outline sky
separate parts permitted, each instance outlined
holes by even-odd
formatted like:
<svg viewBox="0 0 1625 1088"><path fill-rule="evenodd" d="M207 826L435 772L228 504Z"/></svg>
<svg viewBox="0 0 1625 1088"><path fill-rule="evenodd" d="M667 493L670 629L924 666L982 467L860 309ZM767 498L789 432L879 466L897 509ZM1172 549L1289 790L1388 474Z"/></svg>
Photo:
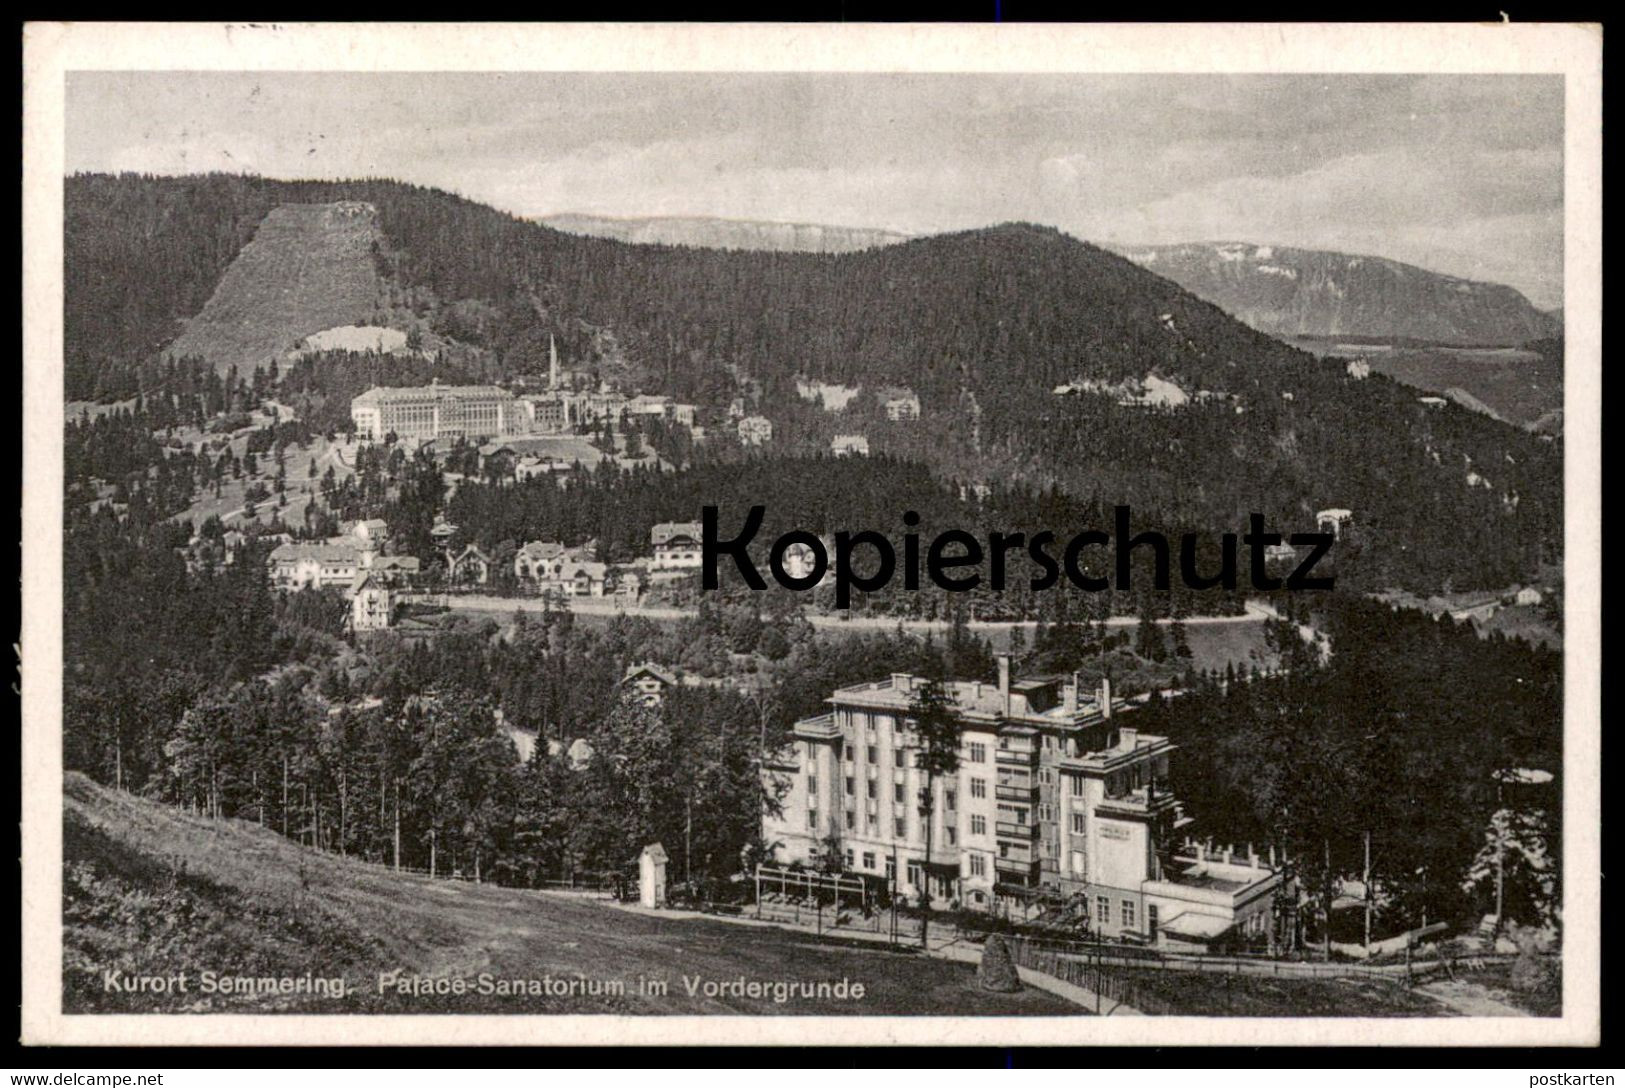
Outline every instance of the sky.
<svg viewBox="0 0 1625 1088"><path fill-rule="evenodd" d="M519 215L710 216L937 232L1021 219L1051 225L1090 241L1116 245L1235 241L1374 254L1465 277L1510 284L1545 308L1562 303L1563 84L1558 76L887 75L883 74L355 73L75 72L67 78L68 171L246 172L284 178L383 176L446 189Z"/></svg>

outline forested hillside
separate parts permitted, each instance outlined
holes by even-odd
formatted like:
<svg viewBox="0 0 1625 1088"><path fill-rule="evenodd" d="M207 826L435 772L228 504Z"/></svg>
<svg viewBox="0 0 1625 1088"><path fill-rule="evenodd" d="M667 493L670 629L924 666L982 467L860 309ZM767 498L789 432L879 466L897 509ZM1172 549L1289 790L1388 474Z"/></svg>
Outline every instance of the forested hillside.
<svg viewBox="0 0 1625 1088"><path fill-rule="evenodd" d="M1014 224L846 254L735 252L628 244L560 233L441 192L390 182L281 182L242 177L164 178L86 176L68 179L67 329L69 397L125 396L161 381L160 348L213 291L226 264L263 216L281 204L363 200L376 208L382 236L376 267L404 314L441 342L466 346L486 378L542 371L550 335L570 363L612 372L632 384L715 408L749 387L759 410L786 427L776 441L806 451L852 423L796 397L798 376L851 386L907 385L919 394L924 418L912 426L859 415L875 449L922 461L944 476L1024 481L1082 497L1154 507L1176 521L1229 529L1254 509L1301 526L1322 506L1354 509L1377 580L1432 587L1508 584L1555 553L1560 541L1561 448L1455 406L1429 411L1408 388L1380 377L1357 383L1342 368L1274 341L1129 261L1046 228ZM1182 407L1127 407L1110 395L1056 395L1060 384L1140 382L1150 376L1175 385L1188 400Z"/></svg>

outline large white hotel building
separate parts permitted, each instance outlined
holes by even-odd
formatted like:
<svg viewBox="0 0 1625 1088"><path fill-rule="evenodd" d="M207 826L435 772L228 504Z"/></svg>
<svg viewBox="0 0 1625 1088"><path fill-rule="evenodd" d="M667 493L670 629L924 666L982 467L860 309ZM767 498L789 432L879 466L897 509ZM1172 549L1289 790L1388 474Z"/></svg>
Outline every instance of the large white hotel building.
<svg viewBox="0 0 1625 1088"><path fill-rule="evenodd" d="M1111 696L1109 680L1096 691L1083 691L1076 677L1011 678L1008 657L1000 657L998 682L949 681L962 731L958 772L937 779L929 859L920 799L925 777L914 765L909 713L924 679L906 674L837 689L829 713L795 723L792 743L770 759L765 772L782 798L777 811L764 816L764 836L780 861L815 864L834 843L846 871L884 879L901 894L916 896L928 885L933 905L991 909L1005 902L1029 906L1046 892L1065 898L1087 897L1093 929L1101 935L1198 946L1232 935L1263 943L1272 939L1279 875L1249 851L1244 858L1191 843L1181 834L1188 822L1169 784L1173 744L1164 737L1141 734L1132 724L1134 705Z"/></svg>
<svg viewBox="0 0 1625 1088"><path fill-rule="evenodd" d="M519 430L515 395L496 386L455 386L435 384L417 387L373 387L352 400L352 417L358 438L377 441L392 433L402 440L420 442L432 439L463 437L476 440L506 435Z"/></svg>

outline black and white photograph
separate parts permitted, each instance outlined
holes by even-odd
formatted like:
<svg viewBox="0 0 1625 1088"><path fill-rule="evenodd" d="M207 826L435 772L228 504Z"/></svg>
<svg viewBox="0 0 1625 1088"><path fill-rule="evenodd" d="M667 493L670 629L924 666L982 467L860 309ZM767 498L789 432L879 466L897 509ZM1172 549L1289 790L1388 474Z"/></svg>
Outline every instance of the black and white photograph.
<svg viewBox="0 0 1625 1088"><path fill-rule="evenodd" d="M791 1042L1572 1044L1599 1038L1600 31L1574 26L1211 28L978 28L30 26L25 84L24 1041L211 1042L272 1042Z"/></svg>

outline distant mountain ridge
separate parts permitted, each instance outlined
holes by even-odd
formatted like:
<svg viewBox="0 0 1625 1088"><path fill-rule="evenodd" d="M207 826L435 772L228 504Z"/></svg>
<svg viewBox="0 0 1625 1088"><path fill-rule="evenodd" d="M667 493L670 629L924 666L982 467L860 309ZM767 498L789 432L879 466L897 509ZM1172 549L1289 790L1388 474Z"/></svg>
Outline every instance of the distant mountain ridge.
<svg viewBox="0 0 1625 1088"><path fill-rule="evenodd" d="M1328 336L1380 337L1457 344L1511 346L1558 334L1562 324L1510 286L1463 279L1376 256L1234 242L1112 247L1117 253L1177 283L1258 330L1277 337Z"/></svg>
<svg viewBox="0 0 1625 1088"><path fill-rule="evenodd" d="M531 221L568 233L641 244L681 245L707 248L783 252L845 253L907 241L912 235L878 228L705 217L608 217L569 213L537 218Z"/></svg>

